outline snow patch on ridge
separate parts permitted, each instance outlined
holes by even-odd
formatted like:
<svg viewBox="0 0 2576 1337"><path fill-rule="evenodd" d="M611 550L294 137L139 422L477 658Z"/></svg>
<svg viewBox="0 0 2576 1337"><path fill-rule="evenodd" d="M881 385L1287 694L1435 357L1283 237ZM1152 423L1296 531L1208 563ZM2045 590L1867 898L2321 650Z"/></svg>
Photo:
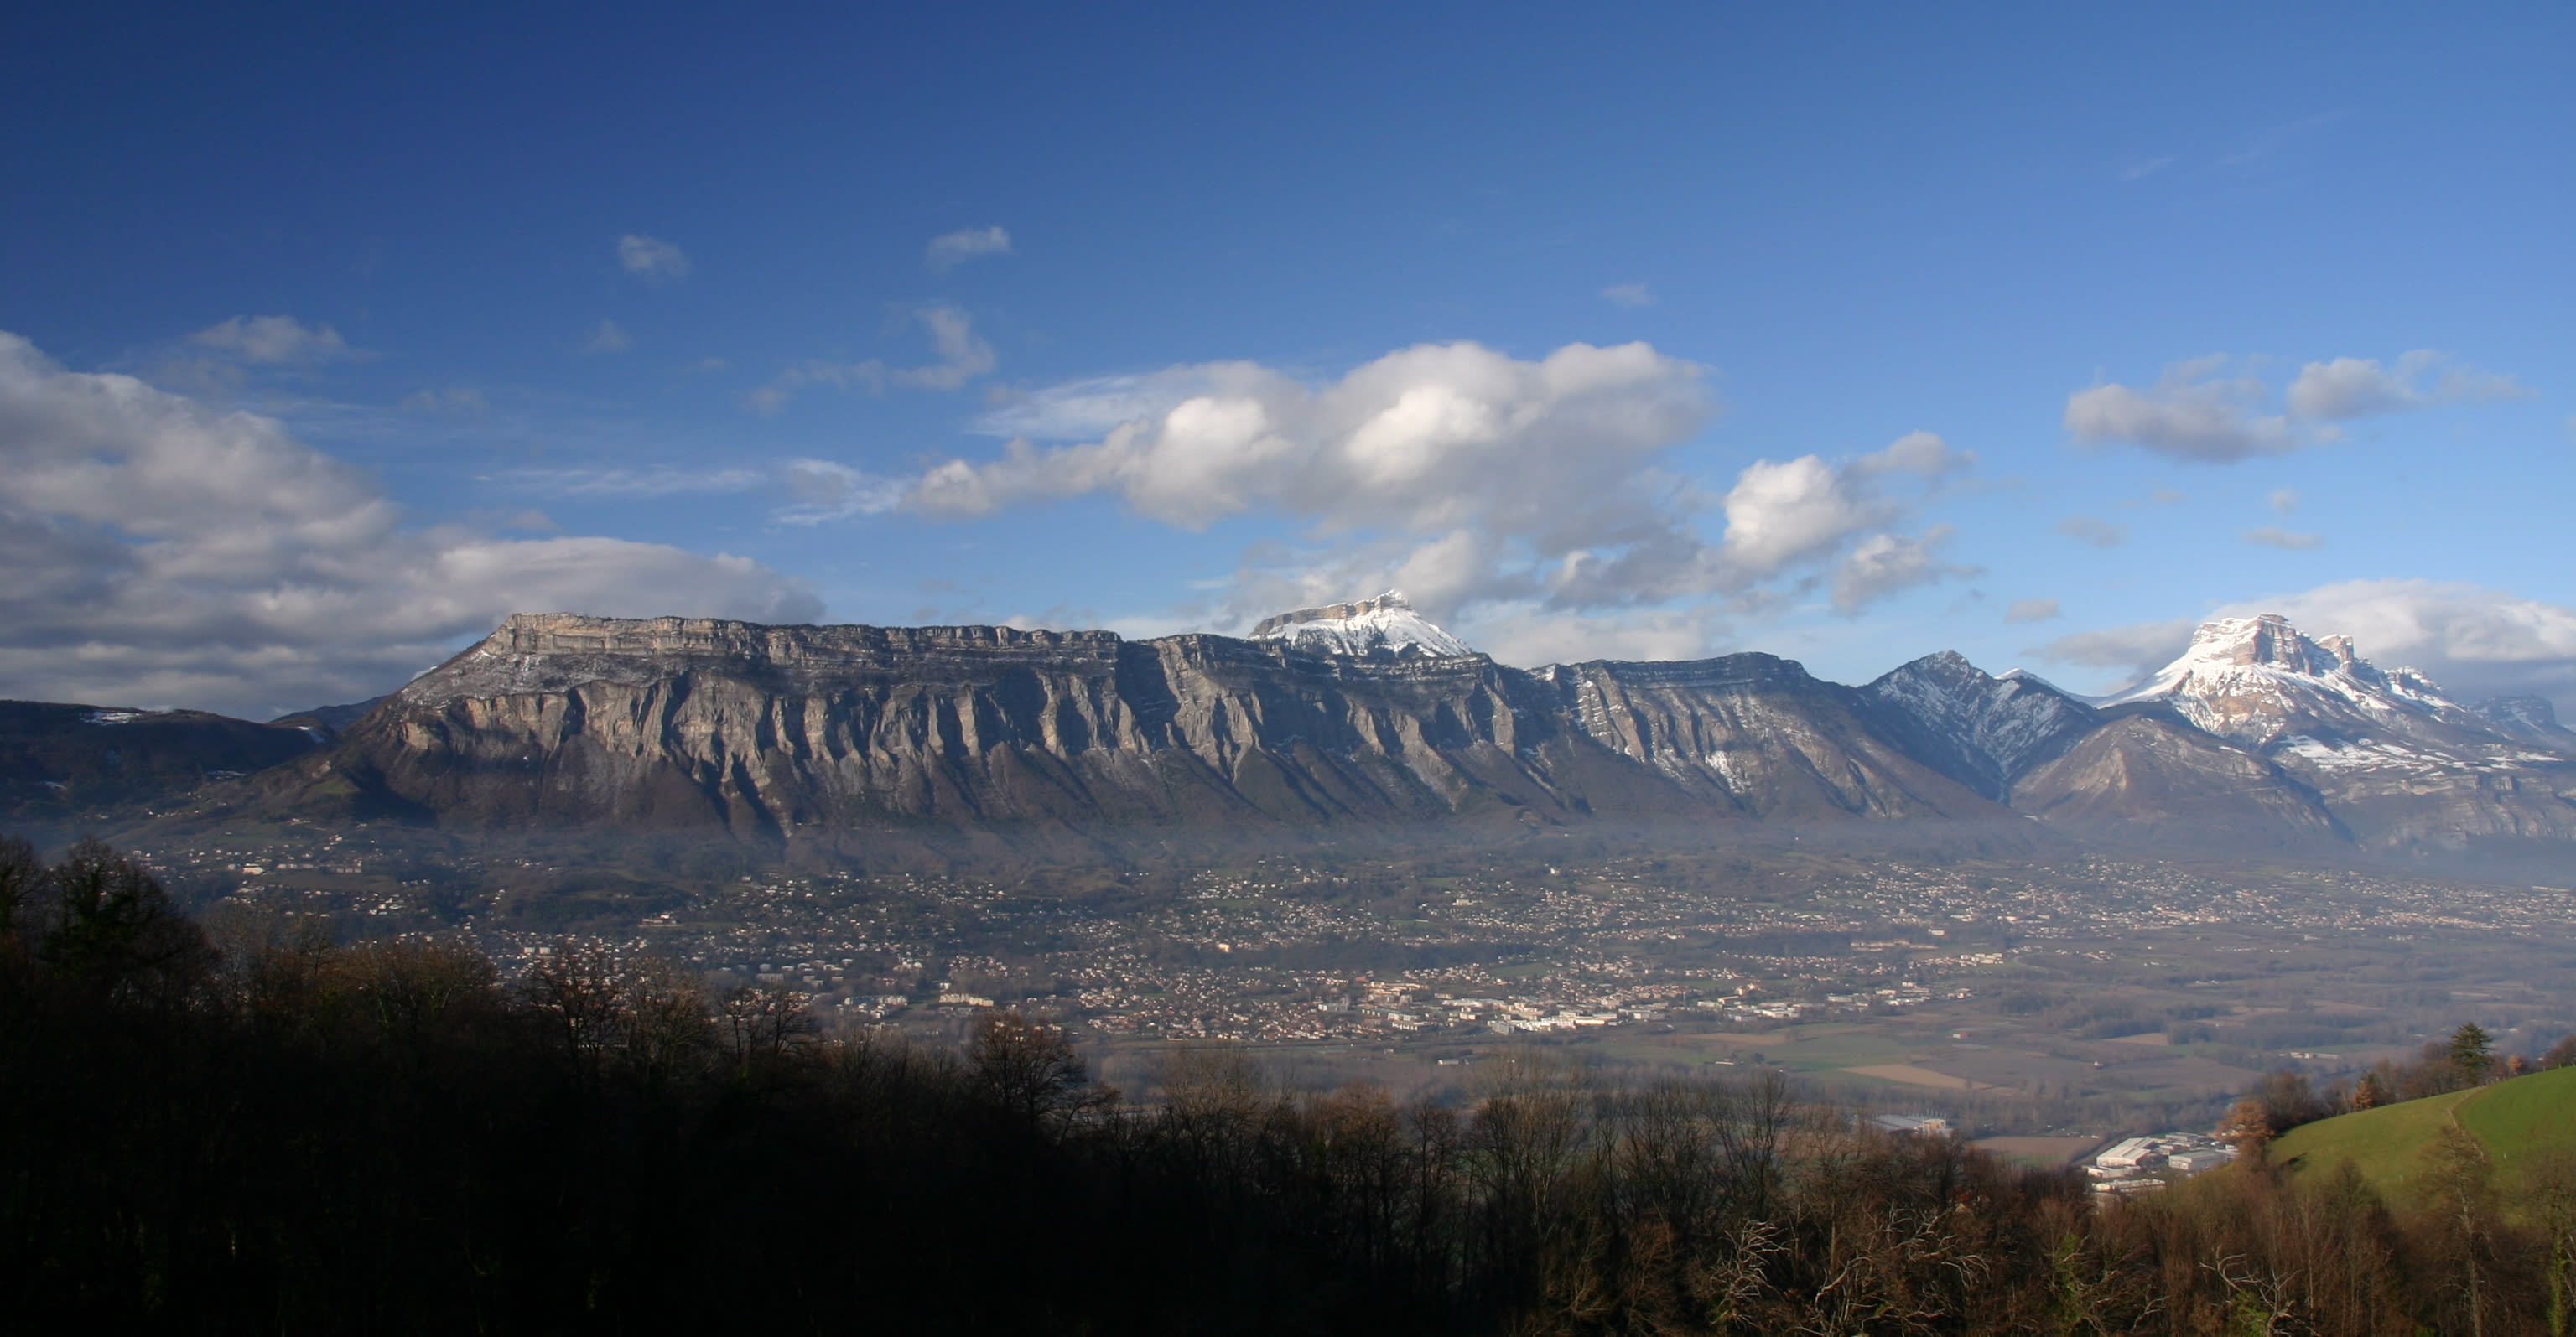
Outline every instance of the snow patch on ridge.
<svg viewBox="0 0 2576 1337"><path fill-rule="evenodd" d="M1374 598L1283 613L1263 620L1252 633L1252 639L1280 641L1303 651L1361 656L1415 653L1437 657L1465 657L1477 654L1468 644L1419 615L1399 592L1390 591Z"/></svg>

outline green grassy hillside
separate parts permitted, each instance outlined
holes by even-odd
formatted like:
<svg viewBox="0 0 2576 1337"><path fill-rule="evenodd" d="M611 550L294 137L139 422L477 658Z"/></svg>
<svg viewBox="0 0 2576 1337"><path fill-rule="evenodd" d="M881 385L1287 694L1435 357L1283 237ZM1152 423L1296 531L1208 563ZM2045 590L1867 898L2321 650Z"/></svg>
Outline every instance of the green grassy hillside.
<svg viewBox="0 0 2576 1337"><path fill-rule="evenodd" d="M2455 1122L2480 1140L2495 1167L2497 1187L2510 1195L2534 1164L2551 1153L2576 1154L2576 1066L2530 1075L2482 1087L2340 1116L2295 1128L2270 1145L2271 1160L2292 1165L2301 1176L2331 1173L2348 1161L2392 1203L2410 1199L2428 1181L2437 1161L2432 1154L2442 1129Z"/></svg>

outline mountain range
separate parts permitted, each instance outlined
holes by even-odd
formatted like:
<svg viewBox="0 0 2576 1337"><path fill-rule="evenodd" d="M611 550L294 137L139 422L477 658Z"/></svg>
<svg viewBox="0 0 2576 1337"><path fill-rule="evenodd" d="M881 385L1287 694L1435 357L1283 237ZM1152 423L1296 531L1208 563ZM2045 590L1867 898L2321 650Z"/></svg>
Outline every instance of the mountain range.
<svg viewBox="0 0 2576 1337"><path fill-rule="evenodd" d="M2417 851L2576 840L2576 738L2534 697L2462 705L2416 672L2372 667L2344 638L2309 639L2279 616L2211 621L2179 660L2127 692L2086 699L2024 672L1992 677L1954 653L1930 654L1857 688L1815 679L1796 663L1756 652L1683 662L1588 661L1523 671L1476 653L1392 594L1269 618L1249 639L1193 633L1132 642L1113 633L985 627L771 626L716 620L525 614L351 720L314 711L290 719L312 743L259 774L200 791L190 818L393 819L475 829L574 827L724 833L747 840L854 842L905 832L1442 826L1463 831L1561 828L1591 823L2004 823L2197 846Z"/></svg>
<svg viewBox="0 0 2576 1337"><path fill-rule="evenodd" d="M849 840L896 832L1439 826L1531 830L1599 823L2036 822L2057 830L2161 843L2402 852L2576 842L2576 737L2538 697L2458 703L2418 672L2372 666L2345 637L2309 638L2277 615L2208 622L2176 661L2127 691L2087 699L2020 671L1993 677L1950 651L1922 657L1858 688L1817 680L1794 662L1752 652L1684 662L1587 661L1523 671L1480 655L1392 594L1267 618L1248 639L1194 633L1133 642L1108 632L975 627L766 626L729 621L524 614L391 696L257 724L207 714L0 703L0 796L21 819L116 804L178 805L191 818L390 819L472 829L575 827L721 833L745 840Z"/></svg>

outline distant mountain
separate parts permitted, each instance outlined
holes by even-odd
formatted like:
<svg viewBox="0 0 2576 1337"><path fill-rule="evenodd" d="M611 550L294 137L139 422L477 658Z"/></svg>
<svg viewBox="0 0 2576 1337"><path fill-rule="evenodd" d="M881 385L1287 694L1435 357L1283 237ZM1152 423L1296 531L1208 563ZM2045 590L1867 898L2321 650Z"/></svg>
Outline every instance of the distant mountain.
<svg viewBox="0 0 2576 1337"><path fill-rule="evenodd" d="M2553 706L2547 699L2535 696L2511 696L2486 699L2469 707L2496 732L2505 736L2563 750L2576 751L2576 730L2570 730L2558 720Z"/></svg>
<svg viewBox="0 0 2576 1337"><path fill-rule="evenodd" d="M2497 737L2491 722L2444 695L2438 686L2410 667L2383 671L2358 656L2350 639L2339 635L2312 641L2277 614L2216 620L2200 626L2186 652L2143 683L2102 699L2104 705L2151 701L2170 705L2204 730L2259 748L2299 736L2337 746L2364 737L2413 740L2436 746L2491 742Z"/></svg>
<svg viewBox="0 0 2576 1337"><path fill-rule="evenodd" d="M1329 654L1369 656L1416 654L1459 658L1477 653L1464 642L1419 615L1399 592L1390 591L1371 599L1293 611L1262 620L1252 633L1252 640L1278 640L1296 649Z"/></svg>
<svg viewBox="0 0 2576 1337"><path fill-rule="evenodd" d="M2576 841L2576 738L2562 742L2545 702L2461 704L2423 674L2407 668L2381 670L2361 657L2347 637L2309 638L2279 615L2205 623L2183 655L2136 687L2104 699L2104 705L2147 704L2170 708L2202 729L2248 747L2313 787L2356 836L2373 845L2457 847L2480 841Z"/></svg>
<svg viewBox="0 0 2576 1337"><path fill-rule="evenodd" d="M1998 802L2008 801L2015 782L2035 765L2063 750L2073 739L2097 727L2099 713L2079 699L2036 676L2016 672L1997 677L1986 674L1956 652L1944 651L1905 664L1860 689L1873 708L1873 718L1919 757Z"/></svg>
<svg viewBox="0 0 2576 1337"><path fill-rule="evenodd" d="M0 701L0 817L21 821L60 819L107 807L159 802L193 790L207 781L248 774L315 751L320 741L306 732L196 711L163 711L70 704Z"/></svg>
<svg viewBox="0 0 2576 1337"><path fill-rule="evenodd" d="M1861 689L1879 726L1919 759L2018 811L2054 822L2145 838L2281 845L2340 843L2349 837L2313 791L2270 761L2206 732L2169 710L2145 705L2099 709L2034 675L2017 671L1991 677L1952 651L1908 662Z"/></svg>
<svg viewBox="0 0 2576 1337"><path fill-rule="evenodd" d="M205 797L197 816L376 816L471 828L694 830L860 851L892 840L1093 839L1106 832L1406 826L1508 831L1608 822L1983 822L2212 847L2430 849L2529 840L2551 858L2576 836L2576 752L2543 702L2456 703L2419 673L2374 668L2344 639L2310 640L2277 616L2210 623L2177 662L2132 691L2090 702L2025 673L1991 676L1952 652L1925 656L1857 689L1817 680L1793 662L1755 653L1676 663L1595 661L1523 671L1478 654L1392 594L1267 618L1248 639L1192 634L1129 642L1110 632L972 627L767 626L726 621L516 614L481 642L350 719L312 711L284 720L318 732L346 723L326 748Z"/></svg>

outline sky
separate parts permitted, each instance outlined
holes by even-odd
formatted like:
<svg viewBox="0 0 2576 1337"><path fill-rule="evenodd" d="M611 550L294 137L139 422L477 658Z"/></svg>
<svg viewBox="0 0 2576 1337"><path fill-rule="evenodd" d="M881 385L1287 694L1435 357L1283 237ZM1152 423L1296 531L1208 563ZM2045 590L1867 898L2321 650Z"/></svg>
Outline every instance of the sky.
<svg viewBox="0 0 2576 1337"><path fill-rule="evenodd" d="M1851 683L1939 649L2105 692L2171 658L2204 617L2272 610L2473 697L2538 692L2576 715L2576 244L2576 11L2563 6L1482 5L438 6L57 6L16 19L0 68L0 696L269 715L387 692L519 611L1242 633L1266 613L1394 589L1507 664L1770 651Z"/></svg>

